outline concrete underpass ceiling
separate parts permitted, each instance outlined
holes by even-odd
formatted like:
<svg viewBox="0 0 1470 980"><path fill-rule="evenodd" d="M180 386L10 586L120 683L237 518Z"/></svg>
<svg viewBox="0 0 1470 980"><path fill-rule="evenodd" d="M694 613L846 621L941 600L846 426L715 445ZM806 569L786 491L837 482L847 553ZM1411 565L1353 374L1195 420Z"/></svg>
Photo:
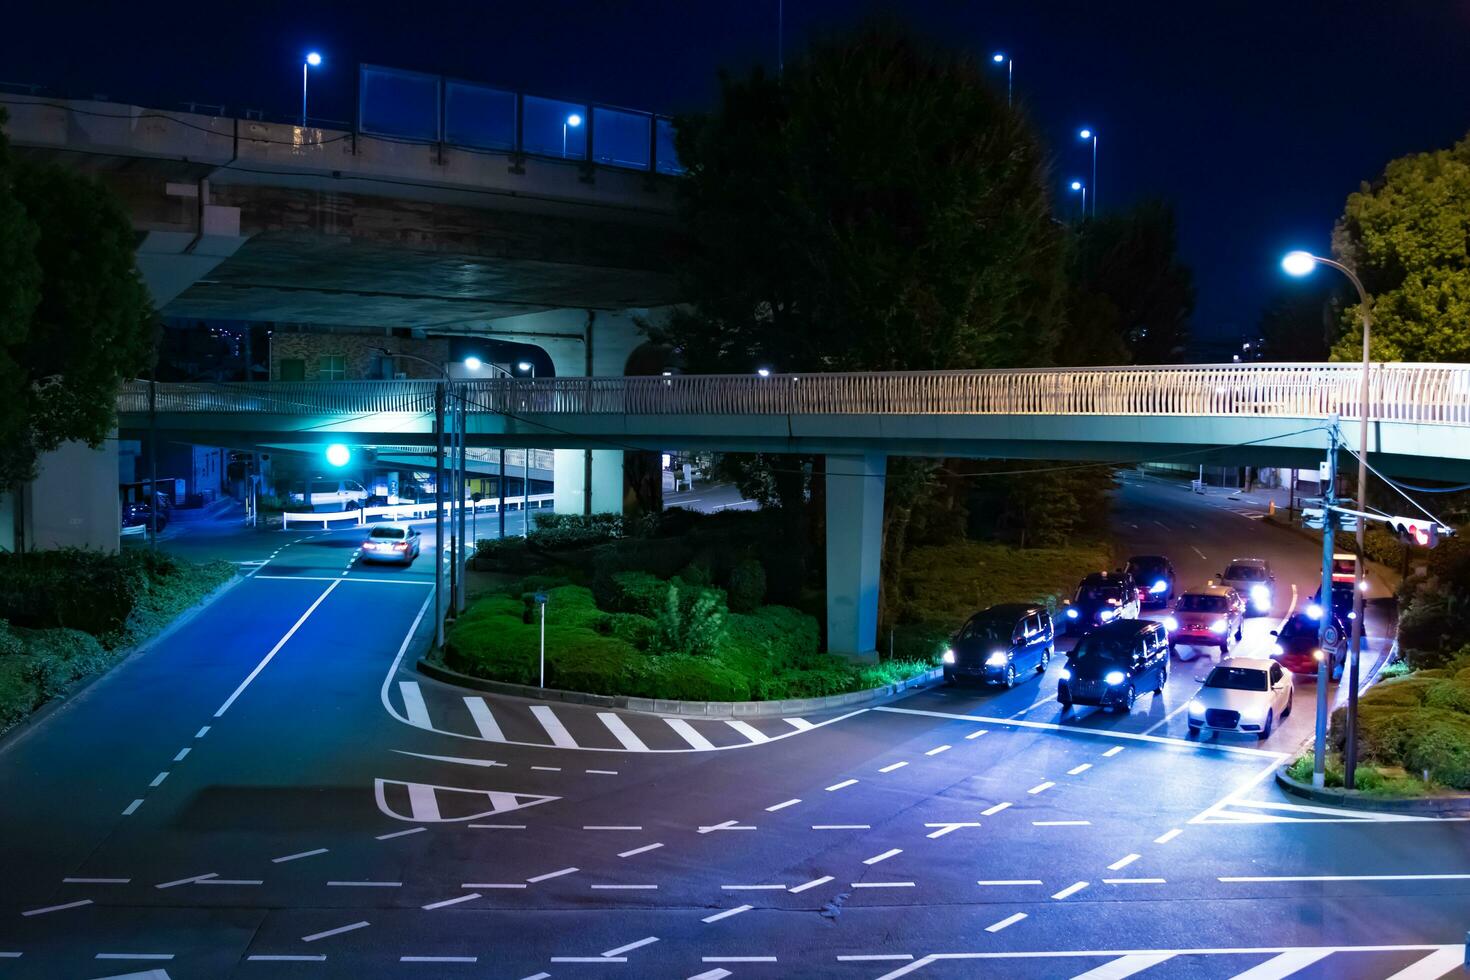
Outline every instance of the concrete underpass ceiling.
<svg viewBox="0 0 1470 980"><path fill-rule="evenodd" d="M489 255L366 241L356 237L270 231L254 234L231 256L163 308L167 316L332 325L476 329L489 319L561 308L610 310L667 305L676 302L676 282L671 272L590 261L550 261L511 254Z"/></svg>

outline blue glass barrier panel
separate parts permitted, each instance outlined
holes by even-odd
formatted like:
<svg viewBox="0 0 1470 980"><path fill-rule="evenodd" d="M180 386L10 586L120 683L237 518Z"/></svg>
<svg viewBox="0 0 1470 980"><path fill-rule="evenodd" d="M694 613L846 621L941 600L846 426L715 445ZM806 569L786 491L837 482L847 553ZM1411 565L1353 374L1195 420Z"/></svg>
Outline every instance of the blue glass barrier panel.
<svg viewBox="0 0 1470 980"><path fill-rule="evenodd" d="M445 80L445 110L444 117L445 141L451 144L484 149L515 149L516 95L512 92L460 81Z"/></svg>
<svg viewBox="0 0 1470 980"><path fill-rule="evenodd" d="M656 170L660 173L677 175L685 172L679 160L675 146L674 127L671 119L661 117L656 119Z"/></svg>
<svg viewBox="0 0 1470 980"><path fill-rule="evenodd" d="M439 76L364 65L360 70L359 130L363 133L431 142L440 140Z"/></svg>
<svg viewBox="0 0 1470 980"><path fill-rule="evenodd" d="M650 164L650 133L651 115L598 107L594 111L593 148L596 163L647 170Z"/></svg>
<svg viewBox="0 0 1470 980"><path fill-rule="evenodd" d="M522 149L527 153L578 160L586 159L587 108L580 104L526 95L523 99L523 122Z"/></svg>

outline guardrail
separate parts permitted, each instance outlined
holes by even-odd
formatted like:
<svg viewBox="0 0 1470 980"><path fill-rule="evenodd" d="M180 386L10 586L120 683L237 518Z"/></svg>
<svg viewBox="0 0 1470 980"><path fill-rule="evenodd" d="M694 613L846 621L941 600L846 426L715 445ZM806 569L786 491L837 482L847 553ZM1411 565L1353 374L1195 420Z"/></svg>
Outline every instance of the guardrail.
<svg viewBox="0 0 1470 980"><path fill-rule="evenodd" d="M1321 418L1337 413L1344 418L1359 418L1361 366L1345 364L1256 364L1246 365L771 375L714 375L455 381L452 390L466 398L471 412L513 415L582 414L668 415L975 414L1231 416ZM167 413L384 414L432 416L435 381L345 381L235 384L159 384L156 393L157 411ZM1470 365L1375 364L1370 371L1370 419L1470 426ZM125 384L117 399L120 413L148 412L148 382Z"/></svg>
<svg viewBox="0 0 1470 980"><path fill-rule="evenodd" d="M428 519L434 515L436 508L435 502L380 505L329 512L282 512L283 530L289 529L292 523L320 523L323 531L333 524L355 526L363 526L371 522L368 518L385 518L389 520L409 520ZM499 498L476 501L465 500L461 505L451 501L444 504L445 519L449 520L460 506L468 507L475 513L487 511L499 513ZM555 494L530 494L529 501L532 509L544 509L552 504ZM506 497L507 513L522 509L523 497Z"/></svg>

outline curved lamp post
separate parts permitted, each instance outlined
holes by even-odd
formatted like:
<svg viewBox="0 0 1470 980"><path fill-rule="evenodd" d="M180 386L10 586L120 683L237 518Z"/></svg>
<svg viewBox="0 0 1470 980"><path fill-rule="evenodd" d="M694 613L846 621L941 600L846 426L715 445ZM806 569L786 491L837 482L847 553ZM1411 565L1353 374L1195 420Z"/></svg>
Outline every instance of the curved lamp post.
<svg viewBox="0 0 1470 980"><path fill-rule="evenodd" d="M1298 250L1289 253L1282 259L1282 267L1290 276L1301 277L1308 275L1320 264L1336 269L1348 278L1357 291L1362 312L1362 363L1359 412L1361 421L1360 427L1357 508L1360 513L1366 513L1367 457L1369 427L1371 306L1369 296L1357 275L1347 266L1334 260ZM1356 538L1358 554L1356 579L1354 584L1353 609L1349 663L1349 686L1345 736L1344 779L1347 788L1354 788L1357 756L1356 732L1360 653L1363 626L1364 548L1365 518L1358 516ZM1323 605L1330 611L1332 597L1326 594Z"/></svg>
<svg viewBox="0 0 1470 980"><path fill-rule="evenodd" d="M1013 59L1004 52L997 52L992 55L992 62L998 65L1004 64L1006 66L1007 80L1007 102L1008 108L1012 103L1014 64Z"/></svg>
<svg viewBox="0 0 1470 980"><path fill-rule="evenodd" d="M303 73L302 96L302 116L301 127L306 129L307 121L307 91L308 71L309 67L319 67L322 62L322 57L317 51L311 51L305 57L302 68Z"/></svg>
<svg viewBox="0 0 1470 980"><path fill-rule="evenodd" d="M568 127L575 128L580 127L582 123L582 117L578 114L572 113L565 120L563 126L563 158L567 158L568 134Z"/></svg>
<svg viewBox="0 0 1470 980"><path fill-rule="evenodd" d="M1079 139L1091 142L1092 156L1092 173L1091 188L1093 193L1092 214L1096 217L1096 193L1098 150L1098 136L1095 130L1088 128L1082 128L1078 134Z"/></svg>

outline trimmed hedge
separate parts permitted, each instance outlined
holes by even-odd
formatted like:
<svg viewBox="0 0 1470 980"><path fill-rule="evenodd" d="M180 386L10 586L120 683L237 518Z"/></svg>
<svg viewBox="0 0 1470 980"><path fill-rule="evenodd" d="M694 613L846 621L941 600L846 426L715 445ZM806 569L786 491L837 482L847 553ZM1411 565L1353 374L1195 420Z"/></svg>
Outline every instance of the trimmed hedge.
<svg viewBox="0 0 1470 980"><path fill-rule="evenodd" d="M1363 695L1359 702L1359 751L1365 761L1401 768L1416 776L1428 771L1430 779L1447 787L1470 791L1470 648L1465 649L1449 667L1418 672L1379 683ZM1345 745L1343 709L1333 714L1331 736L1339 752Z"/></svg>

